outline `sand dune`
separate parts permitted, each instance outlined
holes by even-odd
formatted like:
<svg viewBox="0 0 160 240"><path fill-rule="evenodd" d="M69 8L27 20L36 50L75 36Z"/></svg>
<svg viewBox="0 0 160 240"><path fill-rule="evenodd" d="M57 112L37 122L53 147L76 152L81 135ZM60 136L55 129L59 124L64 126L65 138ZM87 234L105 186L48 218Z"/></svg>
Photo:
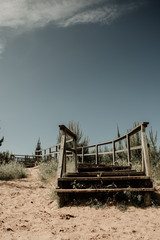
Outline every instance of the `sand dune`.
<svg viewBox="0 0 160 240"><path fill-rule="evenodd" d="M45 185L38 178L38 168L33 168L28 170L31 172L29 178L20 180L8 181L0 181L0 240L49 240L53 239L62 240L77 240L81 239L86 240L92 239L93 240L103 239L114 240L142 240L140 239L149 240L153 239L156 240L160 240L160 208L156 208L150 207L145 209L130 207L124 213L115 207L107 207L98 209L87 207L66 207L59 209L56 200L51 199L51 195L54 185L49 184Z"/></svg>

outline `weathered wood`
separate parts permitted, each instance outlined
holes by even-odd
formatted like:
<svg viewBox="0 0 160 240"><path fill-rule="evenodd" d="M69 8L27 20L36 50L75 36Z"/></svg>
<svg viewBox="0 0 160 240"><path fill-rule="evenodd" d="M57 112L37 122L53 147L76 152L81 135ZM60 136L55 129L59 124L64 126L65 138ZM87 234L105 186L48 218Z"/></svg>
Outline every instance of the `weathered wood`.
<svg viewBox="0 0 160 240"><path fill-rule="evenodd" d="M73 153L73 157L75 164L75 172L77 172L77 144L76 137L73 142L73 147L75 151Z"/></svg>
<svg viewBox="0 0 160 240"><path fill-rule="evenodd" d="M82 164L84 161L84 148L82 146ZM77 156L78 156L78 155L77 154Z"/></svg>
<svg viewBox="0 0 160 240"><path fill-rule="evenodd" d="M104 181L109 180L143 180L141 179L146 180L151 179L147 176L106 176L108 177L104 176L106 177L102 176L101 177L99 176L95 177L74 177L74 180L73 177L64 177L58 178L58 181L71 181L75 180L80 181L95 181L100 180Z"/></svg>
<svg viewBox="0 0 160 240"><path fill-rule="evenodd" d="M67 177L75 177L82 176L80 177L85 176L96 176L98 175L102 177L103 176L144 176L144 172L138 172L135 170L125 171L127 170L118 170L120 171L116 170L118 171L108 171L104 172L106 171L100 172L102 171L92 172L86 172L70 173L72 172L67 173Z"/></svg>
<svg viewBox="0 0 160 240"><path fill-rule="evenodd" d="M146 207L151 205L151 195L150 191L146 191L144 194L144 204Z"/></svg>
<svg viewBox="0 0 160 240"><path fill-rule="evenodd" d="M142 123L141 127L141 131L142 143L142 155L144 156L145 172L147 176L150 176L151 174L150 166L149 157L148 150L147 139L145 131L145 127Z"/></svg>
<svg viewBox="0 0 160 240"><path fill-rule="evenodd" d="M116 159L115 152L115 142L113 140L112 144L113 152L113 166L115 163L115 159L116 161L115 157Z"/></svg>
<svg viewBox="0 0 160 240"><path fill-rule="evenodd" d="M61 130L66 133L71 137L75 139L77 138L76 134L75 134L69 129L64 125L59 125L60 130Z"/></svg>
<svg viewBox="0 0 160 240"><path fill-rule="evenodd" d="M109 189L55 189L54 191L58 193L70 193L68 192L73 193L89 193L104 192L121 192L125 191L134 192L152 192L155 190L152 188L115 188L111 189L107 188Z"/></svg>
<svg viewBox="0 0 160 240"><path fill-rule="evenodd" d="M98 146L97 144L95 148L96 160L96 164L98 164Z"/></svg>
<svg viewBox="0 0 160 240"><path fill-rule="evenodd" d="M127 135L127 143L128 157L128 167L130 164L131 157L130 150L130 138L128 134Z"/></svg>
<svg viewBox="0 0 160 240"><path fill-rule="evenodd" d="M106 171L121 170L130 170L131 168L131 166L124 166L110 165L106 165L100 164L96 165L92 164L88 164L84 163L86 164L79 164L78 167L78 171L80 172L85 171L89 172L88 171L92 172L93 171Z"/></svg>
<svg viewBox="0 0 160 240"><path fill-rule="evenodd" d="M65 142L66 136L63 132L62 134L61 141L60 153L59 157L59 161L57 171L57 179L61 177L62 175L63 169L62 171L63 166L63 162L65 149ZM58 187L58 183L57 181L57 185Z"/></svg>

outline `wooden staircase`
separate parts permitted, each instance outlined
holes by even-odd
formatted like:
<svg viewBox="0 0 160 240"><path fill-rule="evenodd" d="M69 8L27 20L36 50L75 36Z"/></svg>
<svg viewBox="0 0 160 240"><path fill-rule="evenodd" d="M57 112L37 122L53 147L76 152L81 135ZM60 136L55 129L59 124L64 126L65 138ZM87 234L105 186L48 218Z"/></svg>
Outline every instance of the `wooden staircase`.
<svg viewBox="0 0 160 240"><path fill-rule="evenodd" d="M84 149L82 149L82 153L78 155L81 156L82 162L78 164L77 158L78 154L75 153L79 152L76 146L76 136L68 129L63 125L60 126L60 130L62 131L62 136L60 153L58 171L57 182L57 186L55 191L59 197L60 207L67 203L68 199L72 199L79 196L79 194L83 195L83 199L89 194L95 196L98 194L104 194L103 198L107 197L107 193L130 192L141 192L144 196L144 202L146 206L150 204L150 193L155 190L153 188L153 183L150 177L150 170L149 161L146 143L146 139L144 134L144 130L148 123L142 123L142 124L126 135L125 136L127 141L131 135L137 133L138 131L142 131L142 146L138 146L142 151L142 167L141 171L132 170L130 162L131 160L130 155L130 151L137 148L131 148L129 142L127 146L128 156L128 165L124 166L118 165L115 164L115 157L117 152L114 146L115 142L125 137L124 136L111 142L113 143L113 151L109 154L113 154L113 165L101 164L97 161L99 156L97 149L99 148L95 145L96 149L95 154L96 161L94 164L86 163L84 161L85 154L84 153ZM72 172L67 172L66 169L67 150L73 152L73 156L75 161L75 170ZM72 137L74 142L73 148L67 149L66 138L66 134ZM87 156L90 154L86 154Z"/></svg>

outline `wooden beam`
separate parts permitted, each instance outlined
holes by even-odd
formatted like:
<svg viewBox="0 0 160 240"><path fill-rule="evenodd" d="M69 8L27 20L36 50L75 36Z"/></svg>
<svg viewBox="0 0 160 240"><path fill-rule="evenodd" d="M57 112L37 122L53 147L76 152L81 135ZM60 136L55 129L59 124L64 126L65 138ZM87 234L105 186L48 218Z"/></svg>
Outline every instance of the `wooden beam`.
<svg viewBox="0 0 160 240"><path fill-rule="evenodd" d="M143 180L141 179L145 180L149 180L151 178L147 176L109 176L105 177L107 176L97 177L91 177L85 176L83 177L64 177L58 178L58 181L75 181L73 180L82 181L96 181L101 180L99 181L103 180L101 181L114 180L112 181L119 180Z"/></svg>
<svg viewBox="0 0 160 240"><path fill-rule="evenodd" d="M115 163L115 157L116 159L115 152L115 142L113 140L112 144L113 150L113 166Z"/></svg>
<svg viewBox="0 0 160 240"><path fill-rule="evenodd" d="M142 143L142 153L144 157L145 172L147 176L150 176L151 174L150 164L149 160L148 147L147 143L147 139L145 131L145 127L142 123L141 127L141 131Z"/></svg>
<svg viewBox="0 0 160 240"><path fill-rule="evenodd" d="M64 125L59 125L60 130L61 130L66 133L71 137L74 139L78 139L77 138L76 134L75 134L69 129Z"/></svg>
<svg viewBox="0 0 160 240"><path fill-rule="evenodd" d="M88 193L103 192L101 193L106 192L121 192L125 191L136 192L152 192L155 190L152 188L114 188L112 189L55 189L54 191L58 193L70 193L68 192L73 193Z"/></svg>
<svg viewBox="0 0 160 240"><path fill-rule="evenodd" d="M65 149L65 145L66 135L64 134L62 134L61 141L60 153L59 157L59 161L57 171L57 179L61 177L62 177L62 173L63 169L62 171L63 166L63 162ZM58 183L57 181L57 185L58 187Z"/></svg>
<svg viewBox="0 0 160 240"><path fill-rule="evenodd" d="M97 144L95 148L96 160L96 164L98 164L98 146Z"/></svg>
<svg viewBox="0 0 160 240"><path fill-rule="evenodd" d="M130 150L130 138L128 134L127 135L127 143L128 157L128 166L130 166L131 157Z"/></svg>

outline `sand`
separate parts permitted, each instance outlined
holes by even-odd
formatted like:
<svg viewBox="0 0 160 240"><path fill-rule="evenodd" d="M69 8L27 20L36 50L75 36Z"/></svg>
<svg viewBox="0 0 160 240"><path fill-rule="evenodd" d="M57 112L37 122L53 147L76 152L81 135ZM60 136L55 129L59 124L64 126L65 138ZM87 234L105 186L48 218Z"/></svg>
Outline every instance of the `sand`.
<svg viewBox="0 0 160 240"><path fill-rule="evenodd" d="M54 188L54 183L45 185L38 178L38 168L29 169L30 175L27 179L16 180L12 181L0 181L0 240L49 240L53 239L62 240L77 240L81 239L86 240L92 239L93 240L101 239L114 240L142 240L140 239L149 240L160 240L160 208L149 207L144 209L141 208L129 207L126 211L122 212L114 206L97 209L86 206L58 208L56 199L51 198L52 189Z"/></svg>

